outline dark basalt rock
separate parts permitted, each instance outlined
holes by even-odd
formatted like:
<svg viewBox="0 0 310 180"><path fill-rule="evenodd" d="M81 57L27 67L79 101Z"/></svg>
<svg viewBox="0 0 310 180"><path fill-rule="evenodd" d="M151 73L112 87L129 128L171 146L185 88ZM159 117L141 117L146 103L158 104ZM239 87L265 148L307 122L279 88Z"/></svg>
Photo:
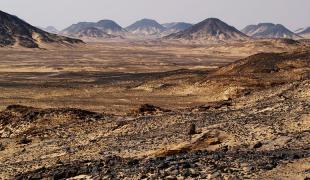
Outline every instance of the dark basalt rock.
<svg viewBox="0 0 310 180"><path fill-rule="evenodd" d="M253 147L255 149L257 149L263 146L264 145L260 142L256 143Z"/></svg>
<svg viewBox="0 0 310 180"><path fill-rule="evenodd" d="M197 133L196 130L196 125L195 124L191 124L189 128L188 136L189 135L193 135Z"/></svg>
<svg viewBox="0 0 310 180"><path fill-rule="evenodd" d="M39 41L43 43L47 43L47 44L51 43L70 44L74 44L83 43L81 40L64 37L49 33L35 27L29 24L15 16L8 14L4 12L0 11L0 46L12 46L16 44L16 43L20 46L28 48L38 48L40 44L39 45ZM41 40L35 39L33 35L35 35Z"/></svg>
<svg viewBox="0 0 310 180"><path fill-rule="evenodd" d="M4 151L5 150L5 146L1 143L0 144L0 151Z"/></svg>
<svg viewBox="0 0 310 180"><path fill-rule="evenodd" d="M222 173L230 172L239 177L243 177L244 173L250 171L253 173L263 170L270 170L276 167L281 161L289 159L297 155L301 157L309 157L310 155L306 150L295 150L285 149L273 151L256 152L244 149L244 151L240 153L232 152L226 153L201 151L197 154L196 152L152 159L141 159L123 158L116 156L107 157L101 160L91 161L76 161L55 166L48 168L43 168L30 172L20 174L15 177L17 179L32 179L36 177L43 178L52 178L60 179L74 177L82 174L104 178L107 175L117 179L119 173L126 174L126 177L134 178L138 174L140 174L146 178L148 173L163 172L165 176L174 176L174 170L178 170L178 174L181 174L186 177L206 177L210 174L217 172L217 176L220 177ZM240 169L241 164L246 164L250 164L251 165ZM277 157L278 154L284 154L280 157ZM200 165L195 169L196 163ZM208 167L209 171L203 169Z"/></svg>
<svg viewBox="0 0 310 180"><path fill-rule="evenodd" d="M19 142L19 144L29 144L33 141L30 139L26 137L28 136L23 136Z"/></svg>
<svg viewBox="0 0 310 180"><path fill-rule="evenodd" d="M144 104L140 106L134 113L135 114L141 115L154 114L165 112L170 112L170 110L165 109L152 105L148 104Z"/></svg>
<svg viewBox="0 0 310 180"><path fill-rule="evenodd" d="M219 101L215 102L211 102L206 104L192 109L192 111L205 111L213 109L215 110L223 108L227 108L233 106L233 104L232 99L228 99L228 100Z"/></svg>

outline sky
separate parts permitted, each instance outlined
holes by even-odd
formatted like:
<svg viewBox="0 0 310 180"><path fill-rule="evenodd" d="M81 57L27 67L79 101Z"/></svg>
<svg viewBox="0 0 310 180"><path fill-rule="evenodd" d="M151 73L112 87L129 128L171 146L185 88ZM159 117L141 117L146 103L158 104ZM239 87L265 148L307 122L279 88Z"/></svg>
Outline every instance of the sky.
<svg viewBox="0 0 310 180"><path fill-rule="evenodd" d="M161 23L174 22L181 22L197 23L209 17L216 17L237 28L241 29L247 25L252 24L256 24L262 22L270 22L284 25L292 30L296 30L298 28L310 26L310 0L0 0L0 10L17 16L31 24L36 26L45 27L51 25L59 29L63 29L75 23L82 21L98 21L102 19L112 19L124 27L128 26L134 22L143 18L147 18L154 19Z"/></svg>

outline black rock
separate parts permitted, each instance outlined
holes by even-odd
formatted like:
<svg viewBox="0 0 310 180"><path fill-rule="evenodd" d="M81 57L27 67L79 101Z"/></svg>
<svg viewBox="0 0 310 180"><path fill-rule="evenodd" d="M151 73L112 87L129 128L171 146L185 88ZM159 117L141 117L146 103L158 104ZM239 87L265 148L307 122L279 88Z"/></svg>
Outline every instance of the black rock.
<svg viewBox="0 0 310 180"><path fill-rule="evenodd" d="M5 149L4 145L0 143L0 151L6 150Z"/></svg>
<svg viewBox="0 0 310 180"><path fill-rule="evenodd" d="M32 142L32 140L27 138L27 136L23 136L19 142L19 144L28 144Z"/></svg>
<svg viewBox="0 0 310 180"><path fill-rule="evenodd" d="M158 168L160 169L164 169L169 167L169 164L166 162L162 162L164 163L159 164Z"/></svg>
<svg viewBox="0 0 310 180"><path fill-rule="evenodd" d="M183 163L182 167L185 169L191 168L191 164L187 162L186 162L184 163Z"/></svg>
<svg viewBox="0 0 310 180"><path fill-rule="evenodd" d="M37 48L39 47L38 40L43 43L47 43L47 44L51 43L70 44L83 43L81 40L73 39L46 32L29 24L15 16L8 14L4 12L0 11L0 47L3 46L8 46L19 45L23 47L30 48ZM34 38L34 33L37 37L38 38Z"/></svg>
<svg viewBox="0 0 310 180"><path fill-rule="evenodd" d="M195 124L191 124L189 128L188 135L192 135L196 134L196 125Z"/></svg>
<svg viewBox="0 0 310 180"><path fill-rule="evenodd" d="M128 162L127 164L131 166L136 165L140 164L139 163L139 160L137 159L133 159L129 161Z"/></svg>
<svg viewBox="0 0 310 180"><path fill-rule="evenodd" d="M255 149L262 147L264 145L260 142L256 143L253 147Z"/></svg>

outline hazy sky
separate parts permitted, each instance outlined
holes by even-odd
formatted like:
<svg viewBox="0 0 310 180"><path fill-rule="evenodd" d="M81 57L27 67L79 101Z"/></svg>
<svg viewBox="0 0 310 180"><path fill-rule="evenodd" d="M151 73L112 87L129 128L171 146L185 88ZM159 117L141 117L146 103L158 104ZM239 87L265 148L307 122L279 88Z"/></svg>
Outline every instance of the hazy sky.
<svg viewBox="0 0 310 180"><path fill-rule="evenodd" d="M103 19L113 19L122 26L126 26L142 18L149 18L154 19L162 23L177 21L182 21L196 23L209 17L216 17L240 29L249 24L254 24L260 22L267 22L280 23L293 30L306 26L310 26L310 0L0 0L0 10L16 15L30 23L36 26L44 26L52 25L59 29L62 29L74 23L81 21L97 21Z"/></svg>

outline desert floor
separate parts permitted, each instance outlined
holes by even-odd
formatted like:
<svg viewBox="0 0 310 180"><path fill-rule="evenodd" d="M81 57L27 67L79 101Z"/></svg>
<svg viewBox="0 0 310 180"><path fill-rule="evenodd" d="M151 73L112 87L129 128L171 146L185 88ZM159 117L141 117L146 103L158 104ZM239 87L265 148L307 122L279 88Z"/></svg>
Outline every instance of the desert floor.
<svg viewBox="0 0 310 180"><path fill-rule="evenodd" d="M161 42L119 42L91 43L74 47L61 47L45 49L0 48L0 179L38 179L45 178L64 179L68 178L83 179L236 179L302 179L309 178L310 166L309 162L310 154L309 138L310 128L310 57L308 44L279 40L259 40L261 41L215 45L200 45L172 44ZM255 55L262 52L270 52Z"/></svg>
<svg viewBox="0 0 310 180"><path fill-rule="evenodd" d="M211 70L245 57L260 52L280 52L295 48L283 44L266 42L207 46L197 45L180 45L163 43L127 42L93 43L73 48L61 48L47 50L11 49L0 49L1 60L0 71L1 109L12 104L20 104L43 108L52 107L72 107L102 112L107 111L115 113L124 113L144 103L149 103L176 109L201 104L210 101L210 99L201 97L199 93L193 94L190 89L181 93L153 91L153 89L161 89L160 83L157 87L138 87L145 82L170 75L180 74L181 81L191 77L199 77Z"/></svg>

